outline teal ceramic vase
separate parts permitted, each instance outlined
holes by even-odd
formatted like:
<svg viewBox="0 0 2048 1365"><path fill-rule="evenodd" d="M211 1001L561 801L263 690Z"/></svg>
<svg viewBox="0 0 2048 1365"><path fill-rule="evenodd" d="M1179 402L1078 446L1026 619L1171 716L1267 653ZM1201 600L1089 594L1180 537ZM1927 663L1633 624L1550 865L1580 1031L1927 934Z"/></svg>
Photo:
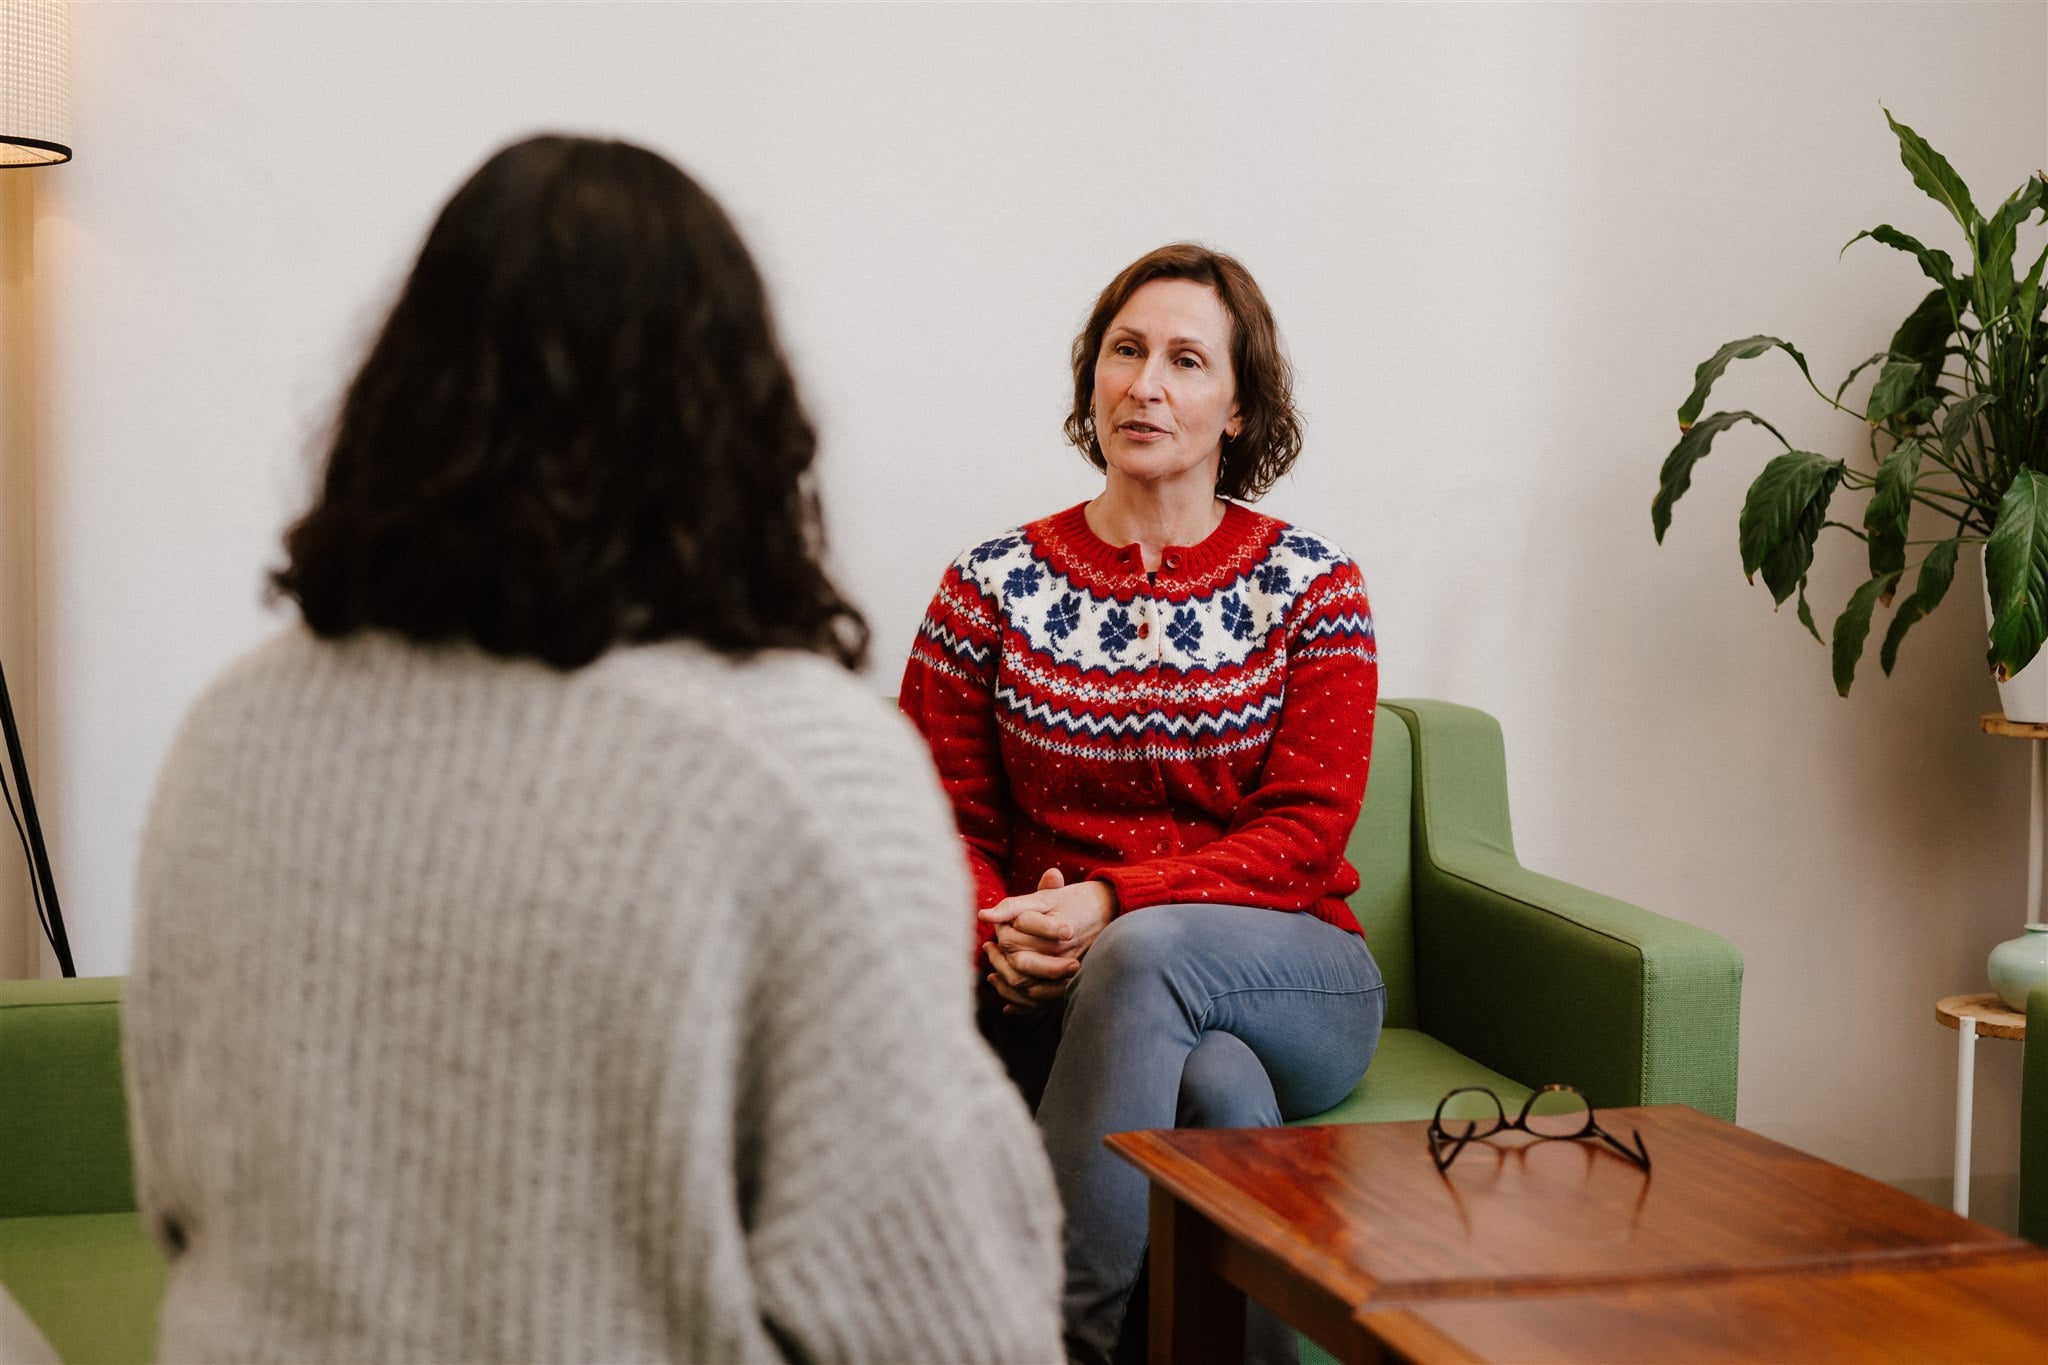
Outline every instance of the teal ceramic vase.
<svg viewBox="0 0 2048 1365"><path fill-rule="evenodd" d="M2048 924L2028 924L2021 936L1999 944L1991 952L1988 963L1991 984L2007 1005L2016 1010L2025 1011L2029 992L2037 985L2048 980Z"/></svg>

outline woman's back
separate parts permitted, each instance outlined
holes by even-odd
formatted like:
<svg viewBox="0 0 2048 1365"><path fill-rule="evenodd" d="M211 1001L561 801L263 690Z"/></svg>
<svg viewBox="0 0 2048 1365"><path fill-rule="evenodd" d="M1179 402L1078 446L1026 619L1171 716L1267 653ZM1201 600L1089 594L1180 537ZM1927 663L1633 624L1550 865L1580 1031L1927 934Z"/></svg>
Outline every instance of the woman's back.
<svg viewBox="0 0 2048 1365"><path fill-rule="evenodd" d="M1054 1355L1057 1208L1026 1115L970 1027L965 881L941 799L910 734L844 671L814 655L772 651L742 663L687 643L620 649L573 673L370 633L332 644L292 631L233 668L192 712L166 769L145 841L136 965L128 996L129 1072L142 1205L177 1256L159 1350L169 1359L1011 1358Z"/></svg>

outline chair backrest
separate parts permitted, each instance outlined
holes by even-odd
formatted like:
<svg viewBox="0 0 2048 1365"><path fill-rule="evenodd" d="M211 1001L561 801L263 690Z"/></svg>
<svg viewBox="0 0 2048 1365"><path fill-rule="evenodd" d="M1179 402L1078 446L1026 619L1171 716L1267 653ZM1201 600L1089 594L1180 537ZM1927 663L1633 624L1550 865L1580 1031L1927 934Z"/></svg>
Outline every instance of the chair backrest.
<svg viewBox="0 0 2048 1365"><path fill-rule="evenodd" d="M135 1208L121 1058L118 978L0 981L0 1217L119 1212Z"/></svg>
<svg viewBox="0 0 2048 1365"><path fill-rule="evenodd" d="M1347 855L1361 877L1361 887L1349 900L1387 985L1386 1027L1411 1028L1418 1027L1414 980L1412 833L1414 777L1413 746L1408 726L1398 713L1382 706L1376 715L1367 791L1362 810L1347 847Z"/></svg>

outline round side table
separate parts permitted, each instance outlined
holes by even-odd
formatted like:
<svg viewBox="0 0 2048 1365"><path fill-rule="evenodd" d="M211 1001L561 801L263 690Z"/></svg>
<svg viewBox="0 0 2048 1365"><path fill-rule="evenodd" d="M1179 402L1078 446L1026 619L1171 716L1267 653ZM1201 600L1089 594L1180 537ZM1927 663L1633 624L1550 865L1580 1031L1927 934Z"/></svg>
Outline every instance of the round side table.
<svg viewBox="0 0 2048 1365"><path fill-rule="evenodd" d="M1975 1042L1978 1036L2022 1040L2026 1037L2026 1015L2008 1007L1997 994L1988 992L1945 997L1936 1003L1936 1019L1959 1032L1955 1138L1953 1211L1966 1217L1968 1213L1972 1131L1973 1127Z"/></svg>
<svg viewBox="0 0 2048 1365"><path fill-rule="evenodd" d="M1950 996L1937 1003L1936 1012L1942 1023L1959 1031L1959 1068L1957 1096L1954 1211L1967 1215L1971 1126L1974 1095L1974 1046L1977 1035L2024 1040L2025 1016L2007 1008L1995 993ZM1989 735L2030 741L2030 800L2026 924L2041 923L2044 873L2044 837L2048 837L2048 724L2007 720L2001 711L1982 715L1980 728Z"/></svg>

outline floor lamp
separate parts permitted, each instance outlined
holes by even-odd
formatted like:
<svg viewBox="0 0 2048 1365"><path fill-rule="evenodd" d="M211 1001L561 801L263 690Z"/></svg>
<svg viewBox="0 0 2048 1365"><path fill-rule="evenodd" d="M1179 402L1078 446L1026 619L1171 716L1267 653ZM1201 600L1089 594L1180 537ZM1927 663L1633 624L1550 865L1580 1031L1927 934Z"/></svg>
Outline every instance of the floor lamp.
<svg viewBox="0 0 2048 1365"><path fill-rule="evenodd" d="M19 795L19 811L9 808L23 839L32 875L39 917L63 976L74 977L76 973L30 783L16 719L6 685L4 668L0 668L0 730L4 730L5 747L15 790Z"/></svg>
<svg viewBox="0 0 2048 1365"><path fill-rule="evenodd" d="M55 164L71 160L68 112L68 14L63 0L0 0L0 173ZM0 724L14 799L6 803L29 863L33 895L42 927L64 976L76 975L28 773L25 754L4 671L0 668Z"/></svg>

